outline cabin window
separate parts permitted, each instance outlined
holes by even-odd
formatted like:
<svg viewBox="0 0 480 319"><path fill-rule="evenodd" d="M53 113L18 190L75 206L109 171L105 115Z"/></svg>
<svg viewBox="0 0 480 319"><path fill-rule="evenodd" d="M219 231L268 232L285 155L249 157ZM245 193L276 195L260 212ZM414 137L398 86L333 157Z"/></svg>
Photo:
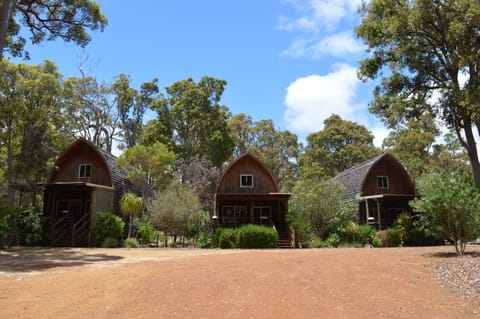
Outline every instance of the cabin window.
<svg viewBox="0 0 480 319"><path fill-rule="evenodd" d="M388 177L386 176L377 176L377 187L379 188L383 188L385 189L389 188L388 181Z"/></svg>
<svg viewBox="0 0 480 319"><path fill-rule="evenodd" d="M91 171L92 165L90 164L80 164L79 169L79 177L82 178L86 178L91 177Z"/></svg>
<svg viewBox="0 0 480 319"><path fill-rule="evenodd" d="M253 187L253 175L240 175L240 187L250 188Z"/></svg>
<svg viewBox="0 0 480 319"><path fill-rule="evenodd" d="M254 216L254 222L255 224L266 225L270 225L271 223L271 212L270 207L264 206L258 206L253 208Z"/></svg>

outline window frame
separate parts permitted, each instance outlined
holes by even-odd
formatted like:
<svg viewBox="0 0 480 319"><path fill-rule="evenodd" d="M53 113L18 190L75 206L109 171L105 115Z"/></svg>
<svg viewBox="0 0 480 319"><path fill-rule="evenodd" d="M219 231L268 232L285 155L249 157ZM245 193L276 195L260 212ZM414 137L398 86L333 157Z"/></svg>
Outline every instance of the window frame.
<svg viewBox="0 0 480 319"><path fill-rule="evenodd" d="M92 164L88 163L86 164L81 164L79 165L78 176L80 178L90 178L92 175ZM83 172L85 174L82 174L82 170ZM87 174L88 172L88 176Z"/></svg>
<svg viewBox="0 0 480 319"><path fill-rule="evenodd" d="M381 175L383 176L377 176L377 188L382 189L389 189L389 183L388 176L387 176Z"/></svg>
<svg viewBox="0 0 480 319"><path fill-rule="evenodd" d="M253 188L254 182L254 178L253 174L241 174L240 177L240 188ZM243 183L245 177L245 183ZM247 182L250 180L250 183Z"/></svg>

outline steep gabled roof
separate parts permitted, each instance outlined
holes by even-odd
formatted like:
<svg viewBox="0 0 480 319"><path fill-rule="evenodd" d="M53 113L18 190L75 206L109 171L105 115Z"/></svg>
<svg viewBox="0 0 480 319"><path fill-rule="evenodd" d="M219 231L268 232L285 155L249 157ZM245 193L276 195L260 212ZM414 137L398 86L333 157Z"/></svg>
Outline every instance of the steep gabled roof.
<svg viewBox="0 0 480 319"><path fill-rule="evenodd" d="M221 177L217 186L216 193L220 192L219 191L219 188L222 183L223 178L228 175L230 170L240 162L248 159L252 159L253 161L257 163L271 180L275 188L275 192L278 193L279 191L279 187L277 182L270 170L268 169L262 161L252 154L250 153L245 153L236 159L228 165Z"/></svg>
<svg viewBox="0 0 480 319"><path fill-rule="evenodd" d="M73 152L77 149L86 146L95 151L104 162L108 170L107 172L110 178L113 187L117 188L123 188L125 184L126 174L116 163L116 157L108 152L97 147L89 141L83 138L79 138L74 142L59 156L55 162L55 166L57 166L65 160ZM49 181L51 181L55 173L55 169L50 176Z"/></svg>
<svg viewBox="0 0 480 319"><path fill-rule="evenodd" d="M345 197L350 200L352 200L359 196L361 192L363 184L365 180L373 166L386 157L388 157L396 161L392 156L387 153L384 153L366 161L358 165L346 170L341 172L334 177L334 179L344 185L346 192Z"/></svg>

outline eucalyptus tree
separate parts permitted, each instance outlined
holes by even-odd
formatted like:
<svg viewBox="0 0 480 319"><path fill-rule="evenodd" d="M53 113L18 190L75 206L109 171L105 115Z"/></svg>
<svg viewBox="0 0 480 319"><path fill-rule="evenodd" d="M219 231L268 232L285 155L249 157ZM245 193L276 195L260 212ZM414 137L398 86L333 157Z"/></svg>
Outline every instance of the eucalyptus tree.
<svg viewBox="0 0 480 319"><path fill-rule="evenodd" d="M476 0L439 1L423 0L374 0L363 3L360 11L363 17L355 32L364 40L369 56L361 61L359 76L362 80L379 79L370 108L371 112L380 116L391 128L412 118L418 119L427 114L441 119L456 135L461 144L467 151L476 185L480 187L480 164L476 146L477 142L474 131L480 130L480 48L480 3Z"/></svg>
<svg viewBox="0 0 480 319"><path fill-rule="evenodd" d="M141 142L141 138L143 130L143 121L144 115L147 109L152 108L152 105L158 97L157 95L159 91L158 85L157 84L159 79L155 78L150 82L145 82L141 85L140 92L131 87L131 78L123 73L116 77L116 79L112 86L114 101L120 121L124 143L127 148L135 145Z"/></svg>
<svg viewBox="0 0 480 319"><path fill-rule="evenodd" d="M229 126L234 137L235 145L233 156L237 157L247 152L251 153L258 157L271 171L283 191L290 191L294 184L298 175L297 168L297 161L299 154L299 146L297 136L287 130L283 131L276 129L272 120L268 119L253 122L251 116L241 113L232 117L229 122Z"/></svg>
<svg viewBox="0 0 480 319"><path fill-rule="evenodd" d="M307 136L307 144L304 149L304 153L299 157L300 177L320 180L333 177L338 173L353 166L371 158L379 154L380 150L373 145L374 135L363 126L351 121L344 120L339 116L334 114L324 121L324 129L318 132L312 133Z"/></svg>
<svg viewBox="0 0 480 319"><path fill-rule="evenodd" d="M1 168L6 171L7 182L9 186L9 199L11 205L18 189L33 188L48 175L49 162L61 147L62 143L69 143L64 139L59 138L65 133L64 126L65 115L62 111L62 88L61 75L52 62L47 61L41 65L30 66L23 64L13 64L3 59L0 63L0 143L1 153L6 155L5 165Z"/></svg>
<svg viewBox="0 0 480 319"><path fill-rule="evenodd" d="M409 120L405 125L398 125L395 129L391 131L388 137L384 140L383 145L384 150L387 151L396 157L408 171L411 176L415 179L430 171L431 164L433 160L432 153L435 145L436 139L440 132L432 118L428 117L418 121L414 119Z"/></svg>
<svg viewBox="0 0 480 319"><path fill-rule="evenodd" d="M88 0L76 0L72 1L60 0L2 0L0 4L0 58L3 57L4 48L7 48L9 52L12 56L21 56L24 54L28 59L28 53L24 53L24 47L26 40L23 36L21 25L29 30L31 43L37 44L46 40L50 41L59 38L68 42L73 42L83 47L89 43L91 39L90 35L87 33L87 29L104 31L103 30L107 23L107 19L100 10L100 6L97 2Z"/></svg>
<svg viewBox="0 0 480 319"><path fill-rule="evenodd" d="M117 162L127 173L127 178L133 185L136 189L140 191L143 197L148 201L154 192L163 188L168 185L173 177L173 170L175 163L175 154L164 145L158 142L154 144L146 146L142 144L138 144L125 150L123 154L117 158Z"/></svg>
<svg viewBox="0 0 480 319"><path fill-rule="evenodd" d="M68 111L71 116L68 120L72 135L76 137L82 137L91 142L98 147L112 153L113 142L118 139L120 124L118 113L111 101L111 86L104 83L98 83L95 77L89 76L82 73L81 78L69 78L64 81L64 106Z"/></svg>
<svg viewBox="0 0 480 319"><path fill-rule="evenodd" d="M227 106L219 104L227 81L206 76L196 82L191 78L177 82L166 88L166 96L156 103L153 108L158 113L158 118L149 126L159 130L163 134L170 134L169 136L159 135L157 138L171 141L170 145L179 159L188 163L197 156L205 157L213 163L219 169L231 155L234 145L227 122L230 116Z"/></svg>

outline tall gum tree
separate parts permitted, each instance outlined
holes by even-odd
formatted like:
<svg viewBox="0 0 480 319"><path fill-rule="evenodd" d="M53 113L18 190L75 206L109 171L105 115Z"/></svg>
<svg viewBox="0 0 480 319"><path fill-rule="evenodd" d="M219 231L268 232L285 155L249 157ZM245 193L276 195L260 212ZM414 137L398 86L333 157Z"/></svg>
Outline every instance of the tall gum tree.
<svg viewBox="0 0 480 319"><path fill-rule="evenodd" d="M480 188L480 165L476 145L474 130L480 131L480 31L480 2L475 0L394 0L373 0L363 4L360 10L363 16L360 24L355 31L368 47L369 56L360 62L359 76L362 80L381 79L374 91L374 97L370 107L371 112L379 116L391 127L414 118L418 119L427 114L440 118L457 136L461 144L467 151L476 185Z"/></svg>
<svg viewBox="0 0 480 319"><path fill-rule="evenodd" d="M107 23L107 19L100 10L100 5L96 2L88 0L2 0L0 3L0 58L3 57L4 49L8 48L9 53L14 56L22 56L24 53L23 48L27 40L20 35L20 24L29 30L31 43L36 44L46 40L50 41L60 38L68 42L73 42L83 47L90 42L91 38L86 29L102 31Z"/></svg>

